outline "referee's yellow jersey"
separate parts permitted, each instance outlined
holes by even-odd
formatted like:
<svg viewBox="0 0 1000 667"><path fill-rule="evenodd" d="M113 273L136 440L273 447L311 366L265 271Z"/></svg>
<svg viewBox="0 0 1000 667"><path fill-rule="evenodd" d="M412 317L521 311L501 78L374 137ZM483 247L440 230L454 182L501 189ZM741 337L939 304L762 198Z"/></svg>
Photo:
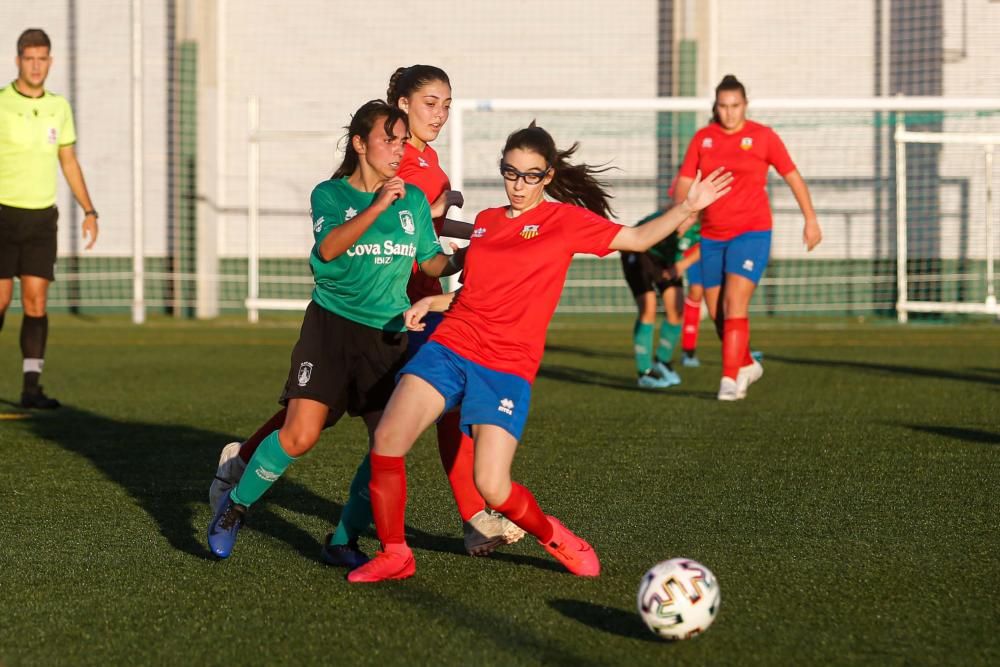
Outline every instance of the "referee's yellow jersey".
<svg viewBox="0 0 1000 667"><path fill-rule="evenodd" d="M0 205L29 209L44 209L56 203L58 148L75 143L76 138L71 106L65 98L47 91L41 97L33 98L23 95L11 83L0 90Z"/></svg>

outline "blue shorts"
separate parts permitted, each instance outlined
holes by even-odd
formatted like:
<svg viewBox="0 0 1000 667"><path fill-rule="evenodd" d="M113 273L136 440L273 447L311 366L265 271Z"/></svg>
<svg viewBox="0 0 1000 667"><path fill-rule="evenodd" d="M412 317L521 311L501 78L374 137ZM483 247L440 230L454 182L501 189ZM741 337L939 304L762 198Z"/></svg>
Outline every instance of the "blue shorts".
<svg viewBox="0 0 1000 667"><path fill-rule="evenodd" d="M399 373L399 377L408 374L417 376L431 384L445 399L445 408L442 414L461 404L460 425L462 431L471 437L471 425L489 424L499 426L520 441L526 422L531 398L531 384L525 379L517 375L492 370L467 359L436 342L427 342Z"/></svg>
<svg viewBox="0 0 1000 667"><path fill-rule="evenodd" d="M701 285L703 282L702 274L701 259L689 266L685 273L688 285L690 286L695 285Z"/></svg>
<svg viewBox="0 0 1000 667"><path fill-rule="evenodd" d="M426 326L424 330L419 332L407 331L408 344L406 354L406 360L412 359L416 355L417 351L427 343L431 335L443 319L443 313L439 312L428 312L425 316L423 320Z"/></svg>
<svg viewBox="0 0 1000 667"><path fill-rule="evenodd" d="M755 284L759 283L769 260L772 233L768 230L741 234L727 241L718 241L705 238L701 239L701 257L703 284L706 289L722 286L726 274L733 274L746 278Z"/></svg>

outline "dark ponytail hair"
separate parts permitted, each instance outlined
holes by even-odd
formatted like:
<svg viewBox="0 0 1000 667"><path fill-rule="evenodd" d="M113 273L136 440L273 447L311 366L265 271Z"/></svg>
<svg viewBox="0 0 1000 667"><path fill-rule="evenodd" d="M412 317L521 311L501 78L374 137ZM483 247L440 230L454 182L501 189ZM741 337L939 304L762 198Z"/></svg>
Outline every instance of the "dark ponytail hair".
<svg viewBox="0 0 1000 667"><path fill-rule="evenodd" d="M743 84L732 74L727 74L717 86L715 90L715 95L717 100L719 93L725 91L739 91L745 100L747 99L745 88ZM718 114L717 107L717 101L715 101L712 108L712 121L717 124L721 124L721 120Z"/></svg>
<svg viewBox="0 0 1000 667"><path fill-rule="evenodd" d="M391 75L386 94L386 99L389 105L396 107L400 98L406 98L429 83L439 81L451 86L448 76L442 69L434 66L417 64L409 67L400 67Z"/></svg>
<svg viewBox="0 0 1000 667"><path fill-rule="evenodd" d="M353 174L359 166L359 155L353 147L353 137L358 136L366 142L372 130L380 118L384 118L384 127L386 134L392 136L392 132L396 122L401 120L408 128L408 117L402 110L381 100L371 100L360 107L352 117L349 126L345 127L347 131L345 153L343 161L330 178L337 179Z"/></svg>
<svg viewBox="0 0 1000 667"><path fill-rule="evenodd" d="M613 197L606 190L608 184L597 179L595 175L613 169L604 165L597 167L585 164L574 165L567 160L575 153L579 146L578 141L564 151L558 150L551 135L532 121L530 125L509 135L503 150L502 156L514 149L530 150L542 156L549 168L553 168L555 172L551 182L545 186L545 192L557 201L578 205L604 217L613 216L609 201Z"/></svg>

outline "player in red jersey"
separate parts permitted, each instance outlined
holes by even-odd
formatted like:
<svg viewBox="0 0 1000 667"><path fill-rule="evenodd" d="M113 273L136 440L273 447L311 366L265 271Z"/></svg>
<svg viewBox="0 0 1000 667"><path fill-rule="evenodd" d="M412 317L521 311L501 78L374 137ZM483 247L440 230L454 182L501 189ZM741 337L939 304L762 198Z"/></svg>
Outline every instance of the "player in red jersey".
<svg viewBox="0 0 1000 667"><path fill-rule="evenodd" d="M749 385L761 377L764 368L751 357L749 345L749 304L768 261L771 241L772 216L766 190L768 171L772 165L790 186L805 219L803 242L810 251L820 243L822 236L807 186L778 135L771 128L746 119L747 100L744 87L733 75L727 75L717 87L712 122L693 136L682 164L675 193L675 201L683 201L698 170L705 173L723 165L734 173L735 179L732 194L702 211L701 217L701 265L706 302L722 342L723 369L718 398L730 401L744 398Z"/></svg>
<svg viewBox="0 0 1000 667"><path fill-rule="evenodd" d="M421 433L443 413L460 404L462 429L475 439L475 483L488 504L537 538L540 544L570 571L581 576L598 576L600 563L591 546L541 510L529 490L510 480L511 464L527 417L532 385L544 351L546 331L558 301L574 253L605 255L614 250L641 252L669 234L699 210L727 192L732 175L716 171L704 182L696 178L685 201L642 227L624 227L607 220L609 197L591 167L568 162L577 145L560 152L548 132L533 125L509 136L499 164L510 206L485 210L477 216L468 253L462 288L456 293L426 298L414 305L404 316L410 329L419 329L426 312L448 310L428 344L406 365L377 430L372 455L371 501L382 550L371 561L349 573L348 580L357 583L406 578L415 573L415 561L403 535L406 494L405 456ZM545 201L544 193L557 201Z"/></svg>
<svg viewBox="0 0 1000 667"><path fill-rule="evenodd" d="M436 231L440 236L448 209L452 206L462 207L464 200L460 192L451 190L449 178L440 166L438 155L430 144L436 139L448 119L452 96L450 82L446 73L438 67L426 65L397 68L390 80L387 92L388 103L399 107L408 114L411 133L398 174L403 180L420 188L430 203ZM436 429L440 456L462 519L465 548L472 555L487 555L500 545L515 542L524 536L523 531L502 516L487 509L485 501L476 489L473 477L473 440L461 431L458 411L453 411L441 416ZM415 263L407 290L411 302L443 293L440 280L425 275ZM425 329L419 332L409 331L408 357L412 357L427 341L441 319L439 312L427 316ZM367 492L368 474L363 481Z"/></svg>
<svg viewBox="0 0 1000 667"><path fill-rule="evenodd" d="M442 69L433 66L416 65L397 69L390 78L386 101L407 113L410 134L396 175L407 183L418 187L428 200L436 232L440 234L444 217L450 205L461 206L464 200L459 192L451 190L447 176L439 165L437 154L429 144L436 139L447 120L452 97L449 77ZM470 555L487 555L501 545L515 542L523 537L523 531L504 517L489 511L474 485L472 441L460 432L457 413L444 416L438 426L439 451L462 519L465 545ZM370 464L367 455L358 468L350 486L349 495L335 530L326 538L322 555L326 563L354 568L368 559L357 546L357 537L371 524L372 518L367 492L370 475ZM223 450L215 479L210 490L210 505L215 508L219 499L240 480L248 462L262 441L285 422L286 411L282 409L276 413L246 441L230 443ZM406 291L411 300L442 293L439 279L426 276L415 262ZM427 338L409 334L407 353L411 357Z"/></svg>

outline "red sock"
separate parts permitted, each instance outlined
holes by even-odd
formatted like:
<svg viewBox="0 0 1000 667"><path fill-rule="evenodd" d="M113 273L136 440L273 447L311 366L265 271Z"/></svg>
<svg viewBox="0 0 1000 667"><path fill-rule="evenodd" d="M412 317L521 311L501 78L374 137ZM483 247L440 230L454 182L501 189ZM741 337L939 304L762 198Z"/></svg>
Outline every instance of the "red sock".
<svg viewBox="0 0 1000 667"><path fill-rule="evenodd" d="M696 349L700 323L701 311L701 302L689 299L685 299L683 315L682 344L682 351L693 354Z"/></svg>
<svg viewBox="0 0 1000 667"><path fill-rule="evenodd" d="M371 479L369 487L373 515L378 536L383 545L406 543L404 526L406 498L406 478L405 457L382 456L372 452L370 456L371 462Z"/></svg>
<svg viewBox="0 0 1000 667"><path fill-rule="evenodd" d="M437 435L440 457L462 519L466 521L486 507L485 502L475 486L474 477L474 441L460 430L460 413L451 412L444 415L437 425Z"/></svg>
<svg viewBox="0 0 1000 667"><path fill-rule="evenodd" d="M553 528L532 494L527 488L515 482L506 501L493 508L504 515L511 521L537 538L540 542L548 542L552 539Z"/></svg>
<svg viewBox="0 0 1000 667"><path fill-rule="evenodd" d="M242 444L239 452L239 456L244 462L248 463L262 441L273 432L280 429L284 424L287 410L283 408L276 413L249 438Z"/></svg>
<svg viewBox="0 0 1000 667"><path fill-rule="evenodd" d="M745 365L744 358L748 355L749 327L748 318L730 318L725 320L722 344L723 370L723 376L736 379L740 367Z"/></svg>

